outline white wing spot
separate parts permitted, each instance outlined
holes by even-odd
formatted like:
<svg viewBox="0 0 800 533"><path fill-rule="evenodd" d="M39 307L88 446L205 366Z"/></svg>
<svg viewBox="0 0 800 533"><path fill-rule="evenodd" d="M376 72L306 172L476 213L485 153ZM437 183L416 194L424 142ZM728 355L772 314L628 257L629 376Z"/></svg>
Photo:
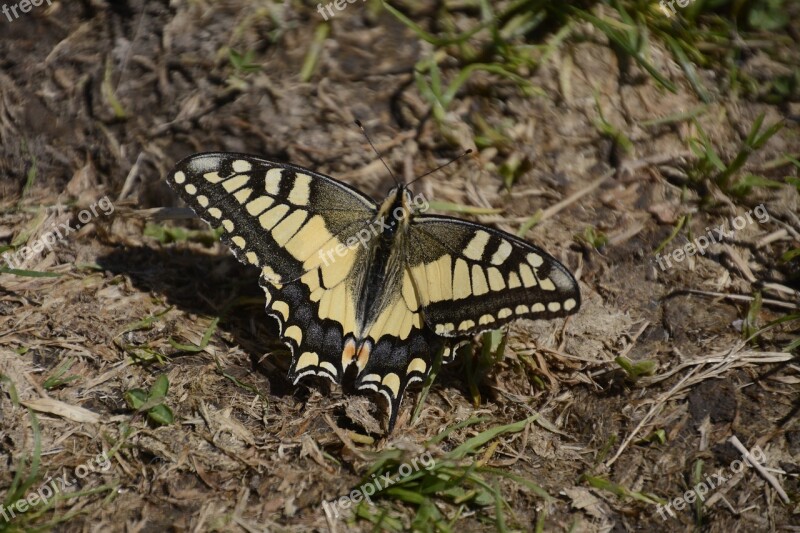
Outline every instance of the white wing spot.
<svg viewBox="0 0 800 533"><path fill-rule="evenodd" d="M455 325L452 323L448 323L444 324L437 324L435 327L435 333L438 335L445 335L450 333L455 330Z"/></svg>
<svg viewBox="0 0 800 533"><path fill-rule="evenodd" d="M271 230L284 216L289 210L289 206L285 204L279 204L265 212L259 217L259 221L262 227L267 230Z"/></svg>
<svg viewBox="0 0 800 533"><path fill-rule="evenodd" d="M252 165L248 161L244 160L237 160L232 163L233 170L238 173L246 172L252 170Z"/></svg>
<svg viewBox="0 0 800 533"><path fill-rule="evenodd" d="M533 253L529 253L527 256L527 261L535 268L536 268L542 265L544 261L542 257L540 255Z"/></svg>
<svg viewBox="0 0 800 533"><path fill-rule="evenodd" d="M237 175L227 180L223 183L223 187L227 192L231 193L239 189L245 185L250 179L248 175Z"/></svg>
<svg viewBox="0 0 800 533"><path fill-rule="evenodd" d="M252 193L252 188L246 188L235 192L234 196L241 205L246 201L247 201Z"/></svg>
<svg viewBox="0 0 800 533"><path fill-rule="evenodd" d="M197 197L197 201L199 205L205 208L209 205L209 201L207 197L203 195L201 195Z"/></svg>
<svg viewBox="0 0 800 533"><path fill-rule="evenodd" d="M499 291L505 289L505 282L502 274L498 268L490 267L487 272L488 274L489 284L492 291Z"/></svg>
<svg viewBox="0 0 800 533"><path fill-rule="evenodd" d="M262 275L269 281L274 284L280 284L282 280L281 276L278 275L272 268L268 266L264 266L262 269Z"/></svg>
<svg viewBox="0 0 800 533"><path fill-rule="evenodd" d="M398 375L394 373L390 373L385 376L381 383L391 391L394 398L398 397L400 386L400 379Z"/></svg>
<svg viewBox="0 0 800 533"><path fill-rule="evenodd" d="M319 362L319 357L317 353L313 352L304 352L299 358L295 369L296 371L310 366L317 366Z"/></svg>
<svg viewBox="0 0 800 533"><path fill-rule="evenodd" d="M547 307L549 311L554 312L559 311L561 308L561 304L558 302L550 302Z"/></svg>
<svg viewBox="0 0 800 533"><path fill-rule="evenodd" d="M221 218L222 214L221 210L215 207L213 207L208 210L210 215L213 217L218 219Z"/></svg>
<svg viewBox="0 0 800 533"><path fill-rule="evenodd" d="M511 253L513 248L511 244L507 241L503 240L498 247L498 248L491 258L491 263L495 265L501 265L508 257Z"/></svg>
<svg viewBox="0 0 800 533"><path fill-rule="evenodd" d="M466 298L472 294L469 270L467 262L460 258L456 260L453 278L453 288L452 293L454 299L461 299Z"/></svg>
<svg viewBox="0 0 800 533"><path fill-rule="evenodd" d="M485 325L491 323L495 321L495 319L493 316L489 314L485 314L480 317L479 322L480 325Z"/></svg>
<svg viewBox="0 0 800 533"><path fill-rule="evenodd" d="M283 301L274 301L271 306L272 309L281 314L284 320L288 319L289 313L289 307L287 303Z"/></svg>
<svg viewBox="0 0 800 533"><path fill-rule="evenodd" d="M297 325L293 325L287 328L283 334L283 336L288 337L296 341L298 345L302 343L303 334L301 329Z"/></svg>
<svg viewBox="0 0 800 533"><path fill-rule="evenodd" d="M294 185L287 199L293 204L300 206L307 206L310 196L310 186L311 178L309 175L302 173L297 173Z"/></svg>
<svg viewBox="0 0 800 533"><path fill-rule="evenodd" d="M414 358L409 364L407 368L407 373L411 373L416 371L424 374L427 368L427 366L424 360L420 358Z"/></svg>
<svg viewBox="0 0 800 533"><path fill-rule="evenodd" d="M321 361L318 366L322 368L327 370L331 375L335 377L338 373L334 365L331 363L327 361Z"/></svg>
<svg viewBox="0 0 800 533"><path fill-rule="evenodd" d="M265 189L268 194L273 195L277 195L280 189L280 184L282 176L282 169L278 168L271 168L266 174L265 185Z"/></svg>
<svg viewBox="0 0 800 533"><path fill-rule="evenodd" d="M524 263L520 265L520 274L523 282L526 288L532 287L537 285L536 278L530 266Z"/></svg>
<svg viewBox="0 0 800 533"><path fill-rule="evenodd" d="M566 311L569 311L576 307L576 300L572 298L568 298L564 303L563 306Z"/></svg>
<svg viewBox="0 0 800 533"><path fill-rule="evenodd" d="M246 209L250 215L254 216L258 216L262 212L271 206L275 202L272 198L268 196L261 196L247 203Z"/></svg>
<svg viewBox="0 0 800 533"><path fill-rule="evenodd" d="M228 219L224 219L226 220L223 220L222 224L226 231L231 232L233 232L234 228L234 225L232 221Z"/></svg>
<svg viewBox="0 0 800 533"><path fill-rule="evenodd" d="M480 260L484 250L489 240L490 234L484 231L480 230L475 233L475 234L464 251L463 255L468 258L474 260Z"/></svg>
<svg viewBox="0 0 800 533"><path fill-rule="evenodd" d="M489 288L483 269L477 264L472 265L472 290L474 295L479 296L489 292Z"/></svg>
<svg viewBox="0 0 800 533"><path fill-rule="evenodd" d="M174 174L173 178L174 180L177 184L181 184L185 182L186 178L185 174L181 171L179 171Z"/></svg>
<svg viewBox="0 0 800 533"><path fill-rule="evenodd" d="M197 189L195 185L191 184L187 184L185 187L185 191L189 194L191 195L195 195L197 193Z"/></svg>

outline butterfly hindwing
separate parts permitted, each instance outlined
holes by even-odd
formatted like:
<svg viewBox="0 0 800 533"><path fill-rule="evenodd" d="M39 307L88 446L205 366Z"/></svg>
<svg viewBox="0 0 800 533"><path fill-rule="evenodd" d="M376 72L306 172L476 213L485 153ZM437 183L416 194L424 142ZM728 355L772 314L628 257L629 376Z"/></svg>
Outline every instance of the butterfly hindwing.
<svg viewBox="0 0 800 533"><path fill-rule="evenodd" d="M355 384L359 390L369 389L379 392L387 399L389 410L389 431L394 427L406 387L416 381L423 381L430 372L433 358L439 350L446 350L444 339L435 335L427 328L413 328L405 339L387 335L382 337L376 342L370 344L369 356L363 369L359 374Z"/></svg>
<svg viewBox="0 0 800 533"><path fill-rule="evenodd" d="M581 304L578 286L571 274L556 260L540 249L510 234L484 226L445 216L421 216L414 219L407 241L407 258L409 274L404 291L415 290L423 307L426 322L439 336L452 337L469 335L499 327L517 318L548 319L565 316L576 312Z"/></svg>

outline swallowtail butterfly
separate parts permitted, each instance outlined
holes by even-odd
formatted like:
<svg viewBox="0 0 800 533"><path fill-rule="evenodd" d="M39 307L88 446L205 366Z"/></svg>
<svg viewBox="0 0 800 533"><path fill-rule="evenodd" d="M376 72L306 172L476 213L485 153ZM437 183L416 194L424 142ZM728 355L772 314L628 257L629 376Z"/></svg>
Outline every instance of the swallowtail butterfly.
<svg viewBox="0 0 800 533"><path fill-rule="evenodd" d="M357 366L356 388L380 392L389 403L388 430L392 432L404 391L410 383L424 380L439 349L450 359L453 353L445 348L458 339L499 327L517 318L550 319L576 313L580 306L579 287L570 272L550 255L509 233L451 217L423 214L405 184L394 187L380 204L345 183L304 168L237 153L216 152L195 154L179 162L168 178L170 186L210 225L224 228L222 239L240 261L261 269L260 284L266 293L267 313L279 321L281 336L293 352L289 376L295 382L308 375L324 376L337 383L351 364Z"/></svg>

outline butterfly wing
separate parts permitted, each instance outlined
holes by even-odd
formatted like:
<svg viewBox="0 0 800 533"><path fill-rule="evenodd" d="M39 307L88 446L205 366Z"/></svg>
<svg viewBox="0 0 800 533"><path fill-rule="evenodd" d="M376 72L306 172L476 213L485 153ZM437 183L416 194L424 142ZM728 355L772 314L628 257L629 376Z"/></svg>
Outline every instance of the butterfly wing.
<svg viewBox="0 0 800 533"><path fill-rule="evenodd" d="M454 218L441 216L419 216L413 220L407 241L407 268L409 275L405 278L403 290L417 294L427 324L438 336L455 337L470 335L496 328L517 318L550 319L576 313L580 306L579 287L570 272L555 259L540 249L506 232Z"/></svg>
<svg viewBox="0 0 800 533"><path fill-rule="evenodd" d="M334 179L302 168L235 153L205 153L192 156L180 162L167 179L170 184L201 218L213 226L225 228L222 238L241 262L261 268L260 285L266 290L267 312L278 320L282 336L293 352L290 376L295 382L307 374L321 375L337 382L341 376L344 336L355 329L355 306L357 298L351 281L364 269L367 258L364 248L354 237L375 218L376 206L372 200L358 191Z"/></svg>
<svg viewBox="0 0 800 533"><path fill-rule="evenodd" d="M453 218L436 216L412 217L405 236L401 238L389 257L384 284L391 299L365 333L373 343L356 383L359 388L372 388L387 397L390 409L390 430L394 424L406 387L414 381L423 379L429 374L434 356L439 349L445 349L444 356L448 358L459 340L446 337L463 337L498 327L517 318L555 318L575 313L581 304L578 285L570 273L555 259L538 248L505 232ZM398 273L390 267L399 264Z"/></svg>
<svg viewBox="0 0 800 533"><path fill-rule="evenodd" d="M197 214L214 227L222 226L225 231L222 238L239 260L262 268L262 273L268 280L279 283L297 279L305 272L319 267L325 256L319 253L333 250L375 216L376 205L369 197L334 179L302 168L235 153L202 153L188 157L179 163L169 177L168 182Z"/></svg>

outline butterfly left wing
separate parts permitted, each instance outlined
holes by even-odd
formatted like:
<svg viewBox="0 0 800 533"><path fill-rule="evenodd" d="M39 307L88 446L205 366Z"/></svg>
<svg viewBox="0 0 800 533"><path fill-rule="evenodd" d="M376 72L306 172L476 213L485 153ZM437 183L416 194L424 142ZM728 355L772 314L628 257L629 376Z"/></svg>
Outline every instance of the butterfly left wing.
<svg viewBox="0 0 800 533"><path fill-rule="evenodd" d="M365 253L353 237L375 218L375 203L361 192L335 179L303 168L242 154L219 152L196 154L181 161L169 176L168 182L197 214L214 227L222 226L225 231L221 237L241 262L259 267L261 271L260 283L266 294L268 314L278 320L281 336L293 352L289 377L295 381L306 375L320 375L338 382L342 372L343 336L354 329L356 296L352 289L352 278L364 267Z"/></svg>
<svg viewBox="0 0 800 533"><path fill-rule="evenodd" d="M193 155L179 162L168 178L168 183L199 216L214 227L222 226L225 231L221 237L241 262L261 267L263 278L275 283L283 283L297 279L306 272L317 269L325 259L325 254L334 250L373 218L377 208L371 199L359 191L330 177L288 164L274 162L249 155L224 152L211 152Z"/></svg>
<svg viewBox="0 0 800 533"><path fill-rule="evenodd" d="M407 271L403 287L404 294L414 294L419 301L427 324L438 335L446 337L466 336L496 328L518 318L547 319L565 316L577 312L580 306L579 287L570 272L555 259L540 249L506 232L454 218L441 216L419 216L413 220L406 243Z"/></svg>

